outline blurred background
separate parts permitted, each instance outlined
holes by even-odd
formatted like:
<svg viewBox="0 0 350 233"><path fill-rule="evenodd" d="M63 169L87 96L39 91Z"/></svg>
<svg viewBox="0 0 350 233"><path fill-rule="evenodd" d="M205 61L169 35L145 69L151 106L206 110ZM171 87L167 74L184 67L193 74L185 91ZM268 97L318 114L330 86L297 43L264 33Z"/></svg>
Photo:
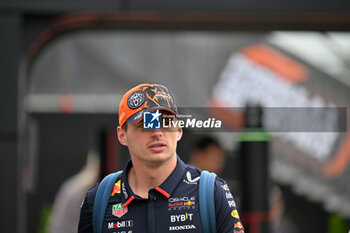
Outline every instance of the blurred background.
<svg viewBox="0 0 350 233"><path fill-rule="evenodd" d="M201 168L215 171L226 180L237 203L246 232L297 233L333 233L348 232L350 228L350 136L347 130L347 110L350 103L350 2L338 0L329 2L320 0L270 1L259 2L254 0L232 2L222 1L107 1L5 1L0 2L1 54L0 174L2 187L0 194L1 203L0 218L3 232L33 233L56 232L76 232L80 204L86 191L108 173L122 169L129 157L127 149L116 141L117 113L119 101L126 90L140 83L148 82L166 85L174 94L179 108L207 108L208 114L224 121L226 132L202 132L186 129L176 151L183 160ZM314 120L306 121L303 114L312 115ZM215 160L217 166L211 167L205 163L206 158L212 166ZM342 110L335 113L328 109ZM320 113L311 109L323 109Z"/></svg>

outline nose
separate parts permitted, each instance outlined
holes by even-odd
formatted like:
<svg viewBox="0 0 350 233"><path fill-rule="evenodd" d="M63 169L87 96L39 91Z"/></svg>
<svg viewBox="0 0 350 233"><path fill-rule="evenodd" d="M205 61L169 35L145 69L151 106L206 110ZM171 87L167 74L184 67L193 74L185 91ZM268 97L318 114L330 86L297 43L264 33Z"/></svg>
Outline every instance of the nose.
<svg viewBox="0 0 350 233"><path fill-rule="evenodd" d="M152 137L158 137L162 136L163 133L161 128L159 129L151 129L151 133L150 131Z"/></svg>

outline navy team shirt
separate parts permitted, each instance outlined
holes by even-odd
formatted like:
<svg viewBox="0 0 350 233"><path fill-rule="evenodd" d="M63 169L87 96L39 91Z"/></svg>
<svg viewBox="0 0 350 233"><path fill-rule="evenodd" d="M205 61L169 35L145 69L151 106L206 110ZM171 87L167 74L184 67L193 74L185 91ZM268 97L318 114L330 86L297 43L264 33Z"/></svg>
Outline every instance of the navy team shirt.
<svg viewBox="0 0 350 233"><path fill-rule="evenodd" d="M132 166L132 161L128 162L122 174L116 181L107 205L103 226L103 233L164 233L171 232L182 233L202 232L202 228L199 207L199 194L200 170L186 164L178 157L177 166L167 179L159 186L149 191L147 199L140 197L134 193L129 186L127 178L128 172ZM214 192L217 228L217 233L244 233L243 227L240 221L235 202L231 193L225 181L216 177ZM88 191L81 207L80 220L78 229L78 233L93 233L92 216L93 204L98 185L96 185Z"/></svg>

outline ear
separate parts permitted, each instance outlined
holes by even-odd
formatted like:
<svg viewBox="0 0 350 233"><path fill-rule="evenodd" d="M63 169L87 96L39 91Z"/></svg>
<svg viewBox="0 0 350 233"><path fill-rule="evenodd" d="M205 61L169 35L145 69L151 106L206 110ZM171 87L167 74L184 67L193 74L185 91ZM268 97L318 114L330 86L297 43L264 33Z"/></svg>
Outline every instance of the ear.
<svg viewBox="0 0 350 233"><path fill-rule="evenodd" d="M117 133L118 139L121 144L125 146L128 146L126 135L126 133L124 129L122 129L119 125L117 128Z"/></svg>
<svg viewBox="0 0 350 233"><path fill-rule="evenodd" d="M177 137L177 141L180 141L181 137L182 139L183 131L181 127L180 127L178 127Z"/></svg>

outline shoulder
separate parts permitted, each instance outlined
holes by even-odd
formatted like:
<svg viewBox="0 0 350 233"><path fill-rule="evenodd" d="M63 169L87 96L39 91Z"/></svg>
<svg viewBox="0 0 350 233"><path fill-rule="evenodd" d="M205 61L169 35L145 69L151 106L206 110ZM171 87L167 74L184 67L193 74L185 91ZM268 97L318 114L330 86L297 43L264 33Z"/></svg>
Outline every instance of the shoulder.
<svg viewBox="0 0 350 233"><path fill-rule="evenodd" d="M225 180L217 176L215 182L215 189L216 193L224 194L229 193L230 193L230 189Z"/></svg>
<svg viewBox="0 0 350 233"><path fill-rule="evenodd" d="M202 171L199 169L191 165L186 164L185 166L185 170L184 179L188 181L198 181L200 178ZM227 184L224 179L221 178L215 174L216 175L215 184L215 189L216 189L220 188L225 191L228 187Z"/></svg>
<svg viewBox="0 0 350 233"><path fill-rule="evenodd" d="M86 196L90 198L94 198L98 189L99 185L99 183L96 184L87 191Z"/></svg>
<svg viewBox="0 0 350 233"><path fill-rule="evenodd" d="M191 165L187 164L185 164L185 168L188 172L189 171L194 174L199 175L200 175L201 171L201 170Z"/></svg>
<svg viewBox="0 0 350 233"><path fill-rule="evenodd" d="M228 190L229 190L228 186L225 180L217 176L215 182L215 184L216 188L220 188L227 191Z"/></svg>
<svg viewBox="0 0 350 233"><path fill-rule="evenodd" d="M197 184L200 178L201 172L199 169L187 164L186 164L185 168L184 181L185 183L190 184Z"/></svg>
<svg viewBox="0 0 350 233"><path fill-rule="evenodd" d="M92 208L96 194L99 184L96 184L96 185L90 188L87 192L85 197L84 204L86 204L91 208Z"/></svg>
<svg viewBox="0 0 350 233"><path fill-rule="evenodd" d="M236 204L233 196L228 185L227 185L226 181L219 177L217 177L215 183L215 199L216 203L218 206L227 205L228 208L236 208Z"/></svg>
<svg viewBox="0 0 350 233"><path fill-rule="evenodd" d="M119 172L117 177L114 175L118 173L112 173L107 176L99 183L98 183L94 186L89 189L86 194L85 199L88 203L88 204L92 206L98 189L99 189L101 183L106 185L102 186L105 188L107 187L106 184L110 185L109 184L111 183L107 183L110 181L110 178L114 178L113 179L113 184L119 180L121 180L121 175ZM110 177L109 178L109 179L106 178ZM114 180L115 177L116 180ZM114 176L111 176L112 175Z"/></svg>

